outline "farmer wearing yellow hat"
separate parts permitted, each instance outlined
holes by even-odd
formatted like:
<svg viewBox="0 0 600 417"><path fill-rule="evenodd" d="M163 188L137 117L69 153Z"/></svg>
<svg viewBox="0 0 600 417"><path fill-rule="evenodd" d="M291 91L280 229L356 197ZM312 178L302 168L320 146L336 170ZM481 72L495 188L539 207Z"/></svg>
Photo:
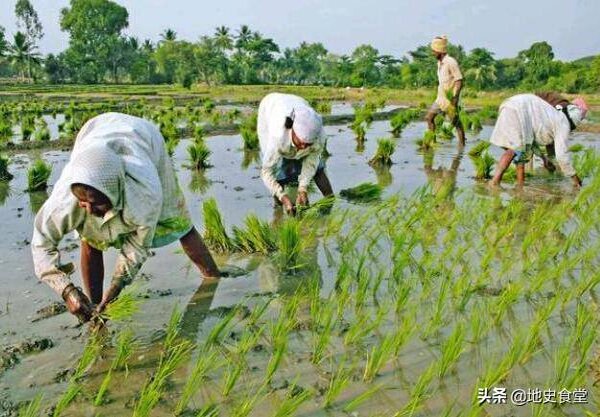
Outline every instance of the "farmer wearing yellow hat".
<svg viewBox="0 0 600 417"><path fill-rule="evenodd" d="M431 131L435 131L435 117L442 112L450 117L457 132L458 139L461 146L465 144L465 135L463 127L459 117L459 100L460 94L463 84L463 77L457 61L452 57L447 54L447 47L448 41L446 36L438 36L433 39L431 43L431 48L437 60L438 89L436 99L426 116L426 120Z"/></svg>

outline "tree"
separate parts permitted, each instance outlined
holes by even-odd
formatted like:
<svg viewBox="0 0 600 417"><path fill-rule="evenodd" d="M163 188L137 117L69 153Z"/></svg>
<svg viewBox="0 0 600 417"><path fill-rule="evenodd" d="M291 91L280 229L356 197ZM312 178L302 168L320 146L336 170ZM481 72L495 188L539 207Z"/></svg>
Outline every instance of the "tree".
<svg viewBox="0 0 600 417"><path fill-rule="evenodd" d="M0 58L5 56L7 52L8 48L8 41L6 40L5 29L3 26L0 26Z"/></svg>
<svg viewBox="0 0 600 417"><path fill-rule="evenodd" d="M13 43L8 48L8 58L10 63L19 71L22 80L25 80L26 75L31 77L31 70L33 65L39 65L41 61L39 53L35 52L35 46L28 42L25 34L19 31L14 36Z"/></svg>
<svg viewBox="0 0 600 417"><path fill-rule="evenodd" d="M552 48L546 41L533 43L530 48L519 52L517 57L523 65L525 73L525 78L523 82L528 88L536 88L542 85L553 75L557 74L556 67L553 62L554 56Z"/></svg>
<svg viewBox="0 0 600 417"><path fill-rule="evenodd" d="M203 36L195 47L194 56L197 69L204 82L209 86L212 82L216 82L224 79L225 77L227 59L221 46L219 46L219 37L214 38Z"/></svg>
<svg viewBox="0 0 600 417"><path fill-rule="evenodd" d="M44 69L48 81L53 84L63 83L68 77L68 71L64 64L62 55L56 56L50 53L46 58L44 64Z"/></svg>
<svg viewBox="0 0 600 417"><path fill-rule="evenodd" d="M369 45L361 45L354 50L351 57L354 64L354 68L352 76L352 83L356 86L365 86L377 83L379 76L379 71L376 64L377 64L379 56L378 50Z"/></svg>
<svg viewBox="0 0 600 417"><path fill-rule="evenodd" d="M176 40L177 38L177 33L173 30L169 28L160 34L160 35L162 42L171 42Z"/></svg>
<svg viewBox="0 0 600 417"><path fill-rule="evenodd" d="M489 89L497 79L497 64L493 57L493 53L484 48L474 48L464 61L465 73L469 85L473 85L478 89Z"/></svg>
<svg viewBox="0 0 600 417"><path fill-rule="evenodd" d="M70 0L70 8L61 9L60 25L62 30L68 32L70 37L69 46L65 53L65 60L68 66L73 69L73 73L78 81L96 83L102 80L107 72L111 69L113 61L110 56L113 52L111 48L121 35L121 31L128 26L128 13L125 8L109 0Z"/></svg>
<svg viewBox="0 0 600 417"><path fill-rule="evenodd" d="M17 0L15 7L15 14L17 18L17 27L23 30L27 41L31 45L35 45L43 36L43 28L36 11L35 10L29 0Z"/></svg>
<svg viewBox="0 0 600 417"><path fill-rule="evenodd" d="M220 26L215 29L215 45L222 50L225 51L231 50L233 46L233 39L230 33L230 29L225 26Z"/></svg>

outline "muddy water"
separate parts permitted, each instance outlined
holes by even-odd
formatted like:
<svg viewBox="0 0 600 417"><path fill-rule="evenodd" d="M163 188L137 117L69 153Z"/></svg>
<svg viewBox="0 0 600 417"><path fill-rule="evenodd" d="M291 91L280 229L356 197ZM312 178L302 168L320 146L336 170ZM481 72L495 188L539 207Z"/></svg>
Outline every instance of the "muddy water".
<svg viewBox="0 0 600 417"><path fill-rule="evenodd" d="M78 327L70 315L64 314L34 322L36 311L58 299L34 277L29 245L35 208L43 202L44 194L25 194L27 161L39 155L53 164L52 185L69 157L67 152L16 155L9 169L15 176L6 195L0 194L0 211L3 237L0 242L0 346L7 346L29 339L50 338L55 347L20 357L20 362L0 375L0 399L16 403L29 399L41 389L49 399L65 390L65 381L56 382L57 376L76 363L86 339L85 329ZM141 369L126 384L139 387L154 366L155 348L154 343L174 306L178 305L186 310L184 333L190 339L200 341L216 322L218 309L242 302L250 305L275 293L292 293L302 282L301 278L283 280L269 259L238 256L217 258L218 263L238 265L249 270L248 276L221 280L216 288L209 291L199 287L201 277L182 254L177 244L158 250L146 264L138 280L141 292L147 293L147 299L132 326L142 345L132 365ZM385 187L385 194L409 193L428 183L435 189L450 184L458 188L474 189L477 193L488 194L487 188L473 179L473 167L466 153L457 151L455 142L441 142L433 156L419 153L414 142L423 135L424 123L411 124L397 141L394 163L389 170L375 170L366 163L375 152L377 137L388 137L389 122L375 122L368 133L364 149L358 149L352 133L346 126L326 126L330 156L327 166L334 190L338 191L364 181L376 182ZM256 155L242 152L240 136L207 137L213 167L197 174L185 168L187 141L183 140L175 152L174 161L194 222L202 227L201 203L207 198L215 197L228 227L239 223L251 211L270 222L282 218L281 209L275 209L259 177L259 162ZM520 196L532 201L568 197L572 191L568 179L532 178ZM413 381L433 355L422 349L422 343L407 346L401 359L404 381ZM322 291L325 295L333 287L334 273L327 265L324 253L320 249L316 255L323 283ZM456 384L443 391L439 409L431 409L425 415L436 415L455 399L453 389L464 388L457 375ZM71 236L62 243L64 261L78 262L77 241ZM392 390L385 393L386 407L399 408L406 399L406 391ZM597 146L600 142L599 136L580 134L576 139L589 146ZM115 404L107 406L105 415L118 415L123 404L117 397ZM486 126L480 134L468 136L472 140L489 137L491 128ZM108 276L116 254L112 250L105 258ZM287 369L291 381L295 373L302 373L302 364ZM72 415L92 415L95 411L90 407ZM509 185L502 193L506 199L515 194ZM471 392L463 389L460 400L466 401ZM89 384L99 384L102 375L90 379ZM398 377L390 370L382 379ZM351 397L353 390L349 389L340 400ZM309 197L315 201L320 196L314 192ZM459 376L464 379L470 377L467 371ZM343 201L337 204L343 207L352 205ZM208 399L211 388L207 387L204 394ZM326 412L309 415L334 415ZM477 360L476 351L470 360Z"/></svg>

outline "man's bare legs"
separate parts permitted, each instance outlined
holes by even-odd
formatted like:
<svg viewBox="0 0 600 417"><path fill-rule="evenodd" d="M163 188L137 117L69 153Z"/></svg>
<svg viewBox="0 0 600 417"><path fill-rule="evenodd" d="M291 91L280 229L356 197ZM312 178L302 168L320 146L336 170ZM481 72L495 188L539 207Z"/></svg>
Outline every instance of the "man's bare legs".
<svg viewBox="0 0 600 417"><path fill-rule="evenodd" d="M500 185L503 175L510 165L516 155L515 151L510 149L506 149L498 162L495 173L493 178L490 182L490 184L496 186ZM517 175L517 186L524 186L525 172L525 163L517 163L516 169Z"/></svg>
<svg viewBox="0 0 600 417"><path fill-rule="evenodd" d="M315 183L325 198L326 197L333 195L333 190L331 184L327 175L324 169L318 169L314 177Z"/></svg>
<svg viewBox="0 0 600 417"><path fill-rule="evenodd" d="M194 226L187 234L180 239L182 247L187 255L194 264L199 268L202 273L208 280L220 277L220 272L209 250L206 246L202 238Z"/></svg>
<svg viewBox="0 0 600 417"><path fill-rule="evenodd" d="M83 285L85 292L88 296L93 304L98 304L102 301L103 291L104 274L103 253L99 250L92 247L85 241L81 240L81 258L80 256L82 279Z"/></svg>

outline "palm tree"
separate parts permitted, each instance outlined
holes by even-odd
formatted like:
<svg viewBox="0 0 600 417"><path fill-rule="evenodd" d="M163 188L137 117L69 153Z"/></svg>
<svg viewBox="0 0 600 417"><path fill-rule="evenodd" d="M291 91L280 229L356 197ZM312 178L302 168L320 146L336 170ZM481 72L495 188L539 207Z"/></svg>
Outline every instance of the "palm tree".
<svg viewBox="0 0 600 417"><path fill-rule="evenodd" d="M233 40L230 34L230 29L225 26L221 26L216 28L215 33L215 43L217 47L223 50L230 50L233 46Z"/></svg>
<svg viewBox="0 0 600 417"><path fill-rule="evenodd" d="M28 41L25 34L20 31L14 34L13 43L8 46L8 51L7 58L12 65L19 70L22 80L25 80L26 73L29 79L32 75L32 65L39 65L41 61L39 52L35 52L36 47L32 42Z"/></svg>
<svg viewBox="0 0 600 417"><path fill-rule="evenodd" d="M169 28L164 31L164 32L160 34L160 38L161 37L163 42L175 41L177 36L176 32L172 29Z"/></svg>
<svg viewBox="0 0 600 417"><path fill-rule="evenodd" d="M242 25L240 28L236 37L236 48L239 50L243 49L245 45L249 42L252 35L252 32L247 25Z"/></svg>

